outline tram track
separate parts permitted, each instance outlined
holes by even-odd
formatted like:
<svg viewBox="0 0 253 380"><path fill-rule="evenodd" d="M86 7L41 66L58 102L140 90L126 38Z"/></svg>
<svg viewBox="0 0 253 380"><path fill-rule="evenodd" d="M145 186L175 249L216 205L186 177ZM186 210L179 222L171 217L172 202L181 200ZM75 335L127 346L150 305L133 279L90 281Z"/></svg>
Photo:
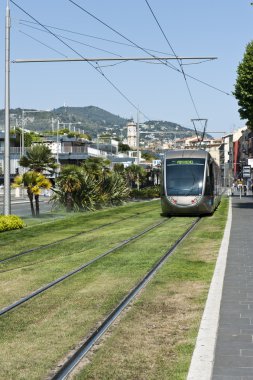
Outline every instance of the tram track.
<svg viewBox="0 0 253 380"><path fill-rule="evenodd" d="M170 220L171 218L167 219L164 219L148 227L139 233L130 237L122 242L118 244L114 247L104 252L93 259L83 264L77 268L69 272L55 280L43 286L27 295L23 297L11 304L5 307L0 310L0 316L1 316L7 313L21 305L27 302L38 295L43 293L47 290L55 286L70 277L78 273L89 266L101 259L132 242L137 239L156 228Z"/></svg>
<svg viewBox="0 0 253 380"><path fill-rule="evenodd" d="M202 217L198 217L190 226L176 241L154 265L124 298L104 320L100 325L94 332L90 333L89 337L84 341L74 353L70 355L66 361L61 365L60 369L58 367L54 374L50 376L50 380L63 380L67 379L69 375L73 372L76 367L80 362L88 353L91 349L107 331L117 318L129 304L139 293L155 275L158 270L162 267L170 255L175 251L178 246L192 231L200 221Z"/></svg>
<svg viewBox="0 0 253 380"><path fill-rule="evenodd" d="M35 247L18 253L5 258L0 260L0 264L1 264L14 259L28 254L31 253L48 248L61 243L79 236L94 232L96 231L104 228L124 221L143 214L154 211L152 210L154 209L150 209L145 211L136 213L133 214L124 218L119 219L115 221L107 223L101 225L85 231L81 231L65 238L59 239L53 242ZM1 274L3 272L1 271L0 271Z"/></svg>

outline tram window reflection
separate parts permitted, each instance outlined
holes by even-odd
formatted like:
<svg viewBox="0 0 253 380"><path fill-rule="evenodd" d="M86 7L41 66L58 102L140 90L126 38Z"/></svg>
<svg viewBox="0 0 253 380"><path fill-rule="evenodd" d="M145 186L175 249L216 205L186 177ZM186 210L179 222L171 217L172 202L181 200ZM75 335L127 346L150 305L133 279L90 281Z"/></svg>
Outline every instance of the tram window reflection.
<svg viewBox="0 0 253 380"><path fill-rule="evenodd" d="M189 196L193 196L202 195L203 189L204 166L205 162L203 159L183 160L178 161L176 160L170 160L168 159L166 163L166 183L167 195Z"/></svg>

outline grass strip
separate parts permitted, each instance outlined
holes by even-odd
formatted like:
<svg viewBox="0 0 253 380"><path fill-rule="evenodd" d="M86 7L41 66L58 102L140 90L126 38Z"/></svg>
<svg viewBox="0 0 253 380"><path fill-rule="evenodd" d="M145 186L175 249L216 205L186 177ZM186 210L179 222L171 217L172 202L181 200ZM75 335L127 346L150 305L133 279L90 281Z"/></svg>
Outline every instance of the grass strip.
<svg viewBox="0 0 253 380"><path fill-rule="evenodd" d="M78 368L78 373L71 378L78 380L127 380L131 379L146 380L186 380L189 366L198 330L222 237L226 221L228 205L228 199L223 199L221 204L213 216L205 218L191 235L177 250L138 298L121 318L116 327L112 327L101 343L97 345Z"/></svg>
<svg viewBox="0 0 253 380"><path fill-rule="evenodd" d="M172 241L175 241L192 222L192 218L178 218L177 222L171 225L168 232L169 223L161 226L154 231L128 246L96 263L88 270L73 277L68 281L34 299L16 310L1 318L0 325L2 333L0 337L0 353L2 360L2 370L3 378L13 379L27 379L31 380L44 378L66 353L87 335L91 329L95 328L160 257L168 248Z"/></svg>
<svg viewBox="0 0 253 380"><path fill-rule="evenodd" d="M70 271L91 260L106 251L114 247L119 243L140 232L152 225L160 219L161 219L157 211L145 214L132 219L128 219L121 223L109 226L100 231L96 231L87 235L83 235L49 248L48 249L15 259L15 262L9 261L1 264L1 268L2 272L0 278L0 308L2 308L44 285L60 277Z"/></svg>
<svg viewBox="0 0 253 380"><path fill-rule="evenodd" d="M100 210L93 212L88 212L69 214L66 218L59 220L28 227L22 230L1 233L0 244L0 260L24 250L30 249L53 242L96 227L114 221L139 213L145 212L149 210L158 210L158 201L149 202L132 203L122 206Z"/></svg>

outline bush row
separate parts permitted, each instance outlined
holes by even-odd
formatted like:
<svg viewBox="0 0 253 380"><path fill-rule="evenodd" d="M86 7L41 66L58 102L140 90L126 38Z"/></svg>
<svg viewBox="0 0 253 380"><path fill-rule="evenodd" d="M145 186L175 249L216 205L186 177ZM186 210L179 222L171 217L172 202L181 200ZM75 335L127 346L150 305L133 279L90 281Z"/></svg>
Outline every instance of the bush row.
<svg viewBox="0 0 253 380"><path fill-rule="evenodd" d="M130 197L136 199L148 199L159 198L160 196L160 186L151 186L153 187L148 187L140 189L141 190L133 189L131 190Z"/></svg>
<svg viewBox="0 0 253 380"><path fill-rule="evenodd" d="M22 219L15 215L10 215L6 216L0 215L0 232L8 231L18 229L24 228L25 224L22 220Z"/></svg>

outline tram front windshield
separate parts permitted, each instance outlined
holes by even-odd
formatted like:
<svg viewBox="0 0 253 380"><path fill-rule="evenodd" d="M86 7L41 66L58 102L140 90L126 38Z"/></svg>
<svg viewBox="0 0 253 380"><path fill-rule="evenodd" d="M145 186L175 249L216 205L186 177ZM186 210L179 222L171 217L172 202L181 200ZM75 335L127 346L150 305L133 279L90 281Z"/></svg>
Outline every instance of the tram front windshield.
<svg viewBox="0 0 253 380"><path fill-rule="evenodd" d="M195 158L181 158L177 159L166 159L166 183L167 195L188 196L193 196L202 195L203 187L204 175L205 159Z"/></svg>

